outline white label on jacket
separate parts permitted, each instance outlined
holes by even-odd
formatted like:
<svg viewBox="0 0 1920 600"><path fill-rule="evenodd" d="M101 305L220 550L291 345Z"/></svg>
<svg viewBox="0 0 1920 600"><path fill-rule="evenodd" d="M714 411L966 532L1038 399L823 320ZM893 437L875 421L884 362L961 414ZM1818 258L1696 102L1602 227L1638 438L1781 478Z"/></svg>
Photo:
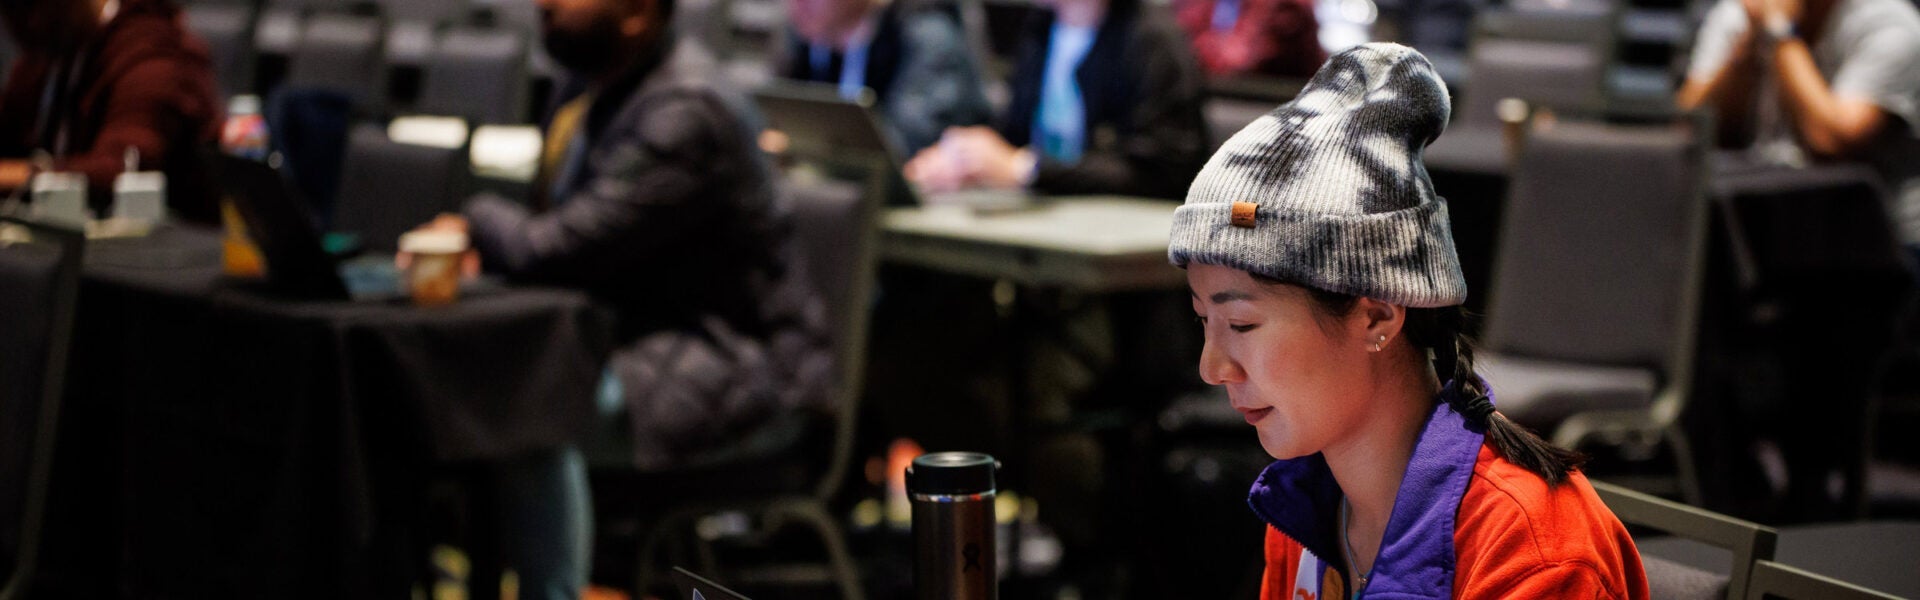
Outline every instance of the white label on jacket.
<svg viewBox="0 0 1920 600"><path fill-rule="evenodd" d="M1320 575L1322 568L1320 559L1311 552L1303 548L1300 561L1296 569L1296 575L1290 600L1321 600Z"/></svg>

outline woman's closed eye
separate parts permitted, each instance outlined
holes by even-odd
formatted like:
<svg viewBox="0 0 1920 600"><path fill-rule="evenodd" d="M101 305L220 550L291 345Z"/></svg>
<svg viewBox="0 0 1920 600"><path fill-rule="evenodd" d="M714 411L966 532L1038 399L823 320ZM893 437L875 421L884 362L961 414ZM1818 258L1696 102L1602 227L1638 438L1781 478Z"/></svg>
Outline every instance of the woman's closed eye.
<svg viewBox="0 0 1920 600"><path fill-rule="evenodd" d="M1237 324L1229 322L1229 329L1239 333L1244 333L1253 330L1259 326L1255 324ZM1209 322L1207 317L1203 316L1196 316L1195 321L1204 328Z"/></svg>

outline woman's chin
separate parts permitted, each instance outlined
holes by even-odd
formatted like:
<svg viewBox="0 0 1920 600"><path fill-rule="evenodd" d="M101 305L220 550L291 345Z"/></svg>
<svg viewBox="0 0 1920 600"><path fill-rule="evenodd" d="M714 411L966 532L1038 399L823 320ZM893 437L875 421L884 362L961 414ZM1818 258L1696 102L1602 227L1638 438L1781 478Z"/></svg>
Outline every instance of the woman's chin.
<svg viewBox="0 0 1920 600"><path fill-rule="evenodd" d="M1288 460L1305 456L1312 453L1298 448L1287 440L1281 439L1269 440L1268 436L1262 435L1260 441L1262 447L1269 455L1277 460Z"/></svg>

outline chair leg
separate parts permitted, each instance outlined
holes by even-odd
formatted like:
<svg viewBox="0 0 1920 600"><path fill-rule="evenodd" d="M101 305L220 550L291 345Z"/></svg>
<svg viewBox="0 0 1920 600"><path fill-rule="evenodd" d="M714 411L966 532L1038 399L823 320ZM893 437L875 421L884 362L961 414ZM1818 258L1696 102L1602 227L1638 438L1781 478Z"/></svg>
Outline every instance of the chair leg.
<svg viewBox="0 0 1920 600"><path fill-rule="evenodd" d="M1672 448L1676 467L1676 477L1684 501L1693 506L1703 506L1704 500L1694 455L1689 441L1677 424L1666 427L1666 436Z"/></svg>
<svg viewBox="0 0 1920 600"><path fill-rule="evenodd" d="M711 542L700 534L698 524L700 519L696 517L689 523L687 540L693 551L697 565L707 577L718 578L723 576L720 572L719 560Z"/></svg>
<svg viewBox="0 0 1920 600"><path fill-rule="evenodd" d="M32 583L32 572L17 571L8 579L0 582L0 600L14 600L25 598L27 591Z"/></svg>
<svg viewBox="0 0 1920 600"><path fill-rule="evenodd" d="M634 598L644 598L648 593L648 588L656 579L654 568L660 547L671 538L671 531L675 524L675 515L668 515L658 521L641 536L635 571Z"/></svg>

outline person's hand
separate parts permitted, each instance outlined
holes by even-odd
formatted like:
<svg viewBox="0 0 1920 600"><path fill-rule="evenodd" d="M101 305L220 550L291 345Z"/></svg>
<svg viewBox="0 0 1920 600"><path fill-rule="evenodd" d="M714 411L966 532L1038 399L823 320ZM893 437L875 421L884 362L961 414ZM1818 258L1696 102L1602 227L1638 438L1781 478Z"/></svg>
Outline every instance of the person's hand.
<svg viewBox="0 0 1920 600"><path fill-rule="evenodd" d="M436 231L457 232L467 236L469 232L469 223L464 216L453 213L442 213L427 223L417 227L412 231ZM469 248L461 255L461 275L465 280L477 277L482 269L479 254L469 243ZM403 272L412 264L412 253L401 252L395 254L395 267Z"/></svg>
<svg viewBox="0 0 1920 600"><path fill-rule="evenodd" d="M953 153L944 148L939 143L922 150L903 166L903 175L923 193L936 194L957 191L965 186L964 174L953 160Z"/></svg>
<svg viewBox="0 0 1920 600"><path fill-rule="evenodd" d="M23 160L6 159L0 161L0 193L6 193L26 186L32 174L32 169L29 163Z"/></svg>
<svg viewBox="0 0 1920 600"><path fill-rule="evenodd" d="M1751 35L1756 39L1766 40L1769 23L1777 19L1799 26L1804 12L1804 0L1742 0L1742 4L1749 22Z"/></svg>
<svg viewBox="0 0 1920 600"><path fill-rule="evenodd" d="M1798 27L1804 26L1803 20L1805 0L1764 0L1767 6L1767 19L1781 19Z"/></svg>
<svg viewBox="0 0 1920 600"><path fill-rule="evenodd" d="M764 153L776 156L784 155L790 147L790 137L781 130L769 128L762 131L758 137L758 145Z"/></svg>
<svg viewBox="0 0 1920 600"><path fill-rule="evenodd" d="M1767 11L1769 0L1741 0L1741 5L1748 22L1750 37L1757 38L1764 35Z"/></svg>
<svg viewBox="0 0 1920 600"><path fill-rule="evenodd" d="M469 223L463 215L452 213L442 213L429 222L417 229L427 231L448 231L466 234L469 230Z"/></svg>
<svg viewBox="0 0 1920 600"><path fill-rule="evenodd" d="M987 187L1007 189L1024 187L1028 173L1032 168L1032 158L1022 150L1011 145L992 129L984 126L950 128L943 136L939 146L951 153L956 167L961 171L963 180L971 187Z"/></svg>

